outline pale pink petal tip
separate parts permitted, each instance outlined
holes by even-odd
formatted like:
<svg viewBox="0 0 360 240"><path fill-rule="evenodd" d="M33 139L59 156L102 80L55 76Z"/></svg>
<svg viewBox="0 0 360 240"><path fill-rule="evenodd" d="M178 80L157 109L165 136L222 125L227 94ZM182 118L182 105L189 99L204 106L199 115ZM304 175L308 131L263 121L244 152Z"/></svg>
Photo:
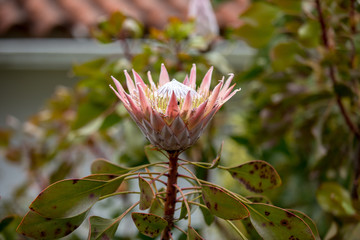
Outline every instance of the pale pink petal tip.
<svg viewBox="0 0 360 240"><path fill-rule="evenodd" d="M111 77L114 82L117 81L119 81L113 76L111 76Z"/></svg>
<svg viewBox="0 0 360 240"><path fill-rule="evenodd" d="M162 62L161 67L161 69L159 81L159 85L161 86L171 81L170 80L170 79L166 68L164 64Z"/></svg>
<svg viewBox="0 0 360 240"><path fill-rule="evenodd" d="M167 107L166 114L171 119L175 119L175 118L179 113L178 101L174 92L173 91Z"/></svg>
<svg viewBox="0 0 360 240"><path fill-rule="evenodd" d="M213 66L212 65L204 77L202 82L200 86L200 92L206 93L205 94L205 96L208 92L210 87L212 75L213 70Z"/></svg>
<svg viewBox="0 0 360 240"><path fill-rule="evenodd" d="M119 91L122 90L123 91L122 85L120 83L115 77L111 76L112 79L114 83Z"/></svg>
<svg viewBox="0 0 360 240"><path fill-rule="evenodd" d="M136 85L140 84L143 88L144 90L148 87L146 85L139 74L134 70L132 70Z"/></svg>
<svg viewBox="0 0 360 240"><path fill-rule="evenodd" d="M189 86L194 89L196 88L196 65L194 64L193 63L190 73Z"/></svg>
<svg viewBox="0 0 360 240"><path fill-rule="evenodd" d="M130 94L132 94L135 89L135 87L134 83L132 79L128 73L127 70L124 70L124 75L125 73L127 87L129 91Z"/></svg>

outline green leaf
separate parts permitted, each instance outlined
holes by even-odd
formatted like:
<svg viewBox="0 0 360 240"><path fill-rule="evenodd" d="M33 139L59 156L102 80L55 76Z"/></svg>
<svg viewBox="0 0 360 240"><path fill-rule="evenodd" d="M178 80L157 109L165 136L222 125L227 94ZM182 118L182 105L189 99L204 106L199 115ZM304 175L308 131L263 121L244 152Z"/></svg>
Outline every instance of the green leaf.
<svg viewBox="0 0 360 240"><path fill-rule="evenodd" d="M269 198L265 196L258 195L256 196L248 196L247 199L251 201L253 203L262 203L271 204L271 202Z"/></svg>
<svg viewBox="0 0 360 240"><path fill-rule="evenodd" d="M50 183L53 183L60 180L64 179L69 173L72 169L73 168L73 164L69 162L64 161L57 167L55 171L51 173L50 179Z"/></svg>
<svg viewBox="0 0 360 240"><path fill-rule="evenodd" d="M100 181L81 179L69 179L57 182L49 186L39 194L37 198L32 203L29 208L34 211L45 217L56 218L67 218L76 216L88 210L93 204L97 202L102 193L103 188L106 182Z"/></svg>
<svg viewBox="0 0 360 240"><path fill-rule="evenodd" d="M164 210L164 205L163 200L159 198L155 198L150 208L149 213L156 214L154 215L159 215L163 214ZM161 189L158 191L161 192Z"/></svg>
<svg viewBox="0 0 360 240"><path fill-rule="evenodd" d="M19 233L32 238L45 240L48 239L57 239L65 236L69 234L75 230L83 222L87 215L88 211L82 213L82 214L68 218L62 218L60 219L44 217L30 210L25 216L16 231Z"/></svg>
<svg viewBox="0 0 360 240"><path fill-rule="evenodd" d="M260 48L266 46L264 45L268 44L271 39L274 35L276 29L272 26L266 26L266 28L264 28L255 26L246 23L237 29L236 28L235 34L245 41L252 47L256 48Z"/></svg>
<svg viewBox="0 0 360 240"><path fill-rule="evenodd" d="M179 220L184 219L187 215L188 211L187 210L186 205L184 201L182 201L181 207L180 211Z"/></svg>
<svg viewBox="0 0 360 240"><path fill-rule="evenodd" d="M283 11L288 14L292 15L296 15L301 14L302 10L302 1L300 0L290 0L292 1L286 0L271 0L271 2L275 4Z"/></svg>
<svg viewBox="0 0 360 240"><path fill-rule="evenodd" d="M272 62L272 66L274 70L278 71L282 71L291 66L295 63L295 57L298 52L299 48L297 43L292 41L290 42L291 41L287 42L283 42L279 43L275 46L272 49L270 55Z"/></svg>
<svg viewBox="0 0 360 240"><path fill-rule="evenodd" d="M182 202L180 210L179 220L186 218L188 214L188 211L186 207L185 201L182 200ZM199 196L196 194L190 194L188 195L187 196L188 201L189 201L195 197ZM192 204L189 204L190 212L192 208Z"/></svg>
<svg viewBox="0 0 360 240"><path fill-rule="evenodd" d="M13 222L16 217L17 216L12 215L11 216L7 216L2 219L1 218L0 225L0 233L9 225Z"/></svg>
<svg viewBox="0 0 360 240"><path fill-rule="evenodd" d="M101 196L104 196L115 192L120 186L124 179L123 177L117 175L107 174L92 174L81 179L83 179L96 180L105 182L105 183L102 189L102 193Z"/></svg>
<svg viewBox="0 0 360 240"><path fill-rule="evenodd" d="M316 194L317 199L320 205L324 210L333 214L337 216L353 216L356 212L352 205L351 197L349 192L337 183L335 182L323 182L320 186Z"/></svg>
<svg viewBox="0 0 360 240"><path fill-rule="evenodd" d="M201 207L200 208L200 209L202 213L205 223L209 226L213 223L215 217L214 216L208 209L209 208ZM200 199L200 203L203 204L204 204L204 203L203 199Z"/></svg>
<svg viewBox="0 0 360 240"><path fill-rule="evenodd" d="M139 177L140 198L140 204L139 206L140 210L145 210L151 207L153 200L154 202L155 195L153 190L149 182L144 179L145 178Z"/></svg>
<svg viewBox="0 0 360 240"><path fill-rule="evenodd" d="M117 229L119 224L119 220L117 219L107 219L96 216L93 216L89 218L89 220L90 226L88 240L98 240L109 239L113 239L115 233Z"/></svg>
<svg viewBox="0 0 360 240"><path fill-rule="evenodd" d="M347 97L351 99L354 97L354 93L350 87L342 83L336 83L334 87L334 91L335 89L336 94L342 98Z"/></svg>
<svg viewBox="0 0 360 240"><path fill-rule="evenodd" d="M250 5L250 6L245 12L240 15L241 19L247 23L264 28L265 26L272 25L272 22L278 17L280 13L279 9L275 6L264 2L255 2Z"/></svg>
<svg viewBox="0 0 360 240"><path fill-rule="evenodd" d="M321 240L318 230L315 224L311 218L305 214L299 211L291 209L288 209L286 210L294 214L304 221L310 228L315 237L316 240Z"/></svg>
<svg viewBox="0 0 360 240"><path fill-rule="evenodd" d="M113 113L109 115L103 120L102 125L101 125L99 130L102 131L106 130L116 124L120 122L122 119L118 114L114 113Z"/></svg>
<svg viewBox="0 0 360 240"><path fill-rule="evenodd" d="M187 236L187 240L204 240L204 238L203 238L197 233L195 229L190 226L188 226Z"/></svg>
<svg viewBox="0 0 360 240"><path fill-rule="evenodd" d="M195 30L195 26L193 21L184 22L177 18L174 17L169 19L169 23L166 28L164 32L166 35L168 37L177 41L180 41L185 39L188 38L191 33Z"/></svg>
<svg viewBox="0 0 360 240"><path fill-rule="evenodd" d="M162 151L158 149L152 145L148 145L144 147L145 154L149 162L150 163L163 162L167 162L168 160L168 159L164 154L159 151Z"/></svg>
<svg viewBox="0 0 360 240"><path fill-rule="evenodd" d="M93 174L89 175L81 179L95 180L102 181L106 182L111 180L119 176L120 175L104 174Z"/></svg>
<svg viewBox="0 0 360 240"><path fill-rule="evenodd" d="M123 22L125 21L126 17L125 15L118 11L112 13L109 19L108 24L104 30L105 30L110 34L114 36L117 36L120 32L122 30Z"/></svg>
<svg viewBox="0 0 360 240"><path fill-rule="evenodd" d="M119 12L116 12L112 13L108 20L100 22L97 29L93 29L92 34L97 40L103 43L108 43L113 42L118 39L120 34L123 29L123 24L126 19L125 15Z"/></svg>
<svg viewBox="0 0 360 240"><path fill-rule="evenodd" d="M250 237L250 239L261 239L260 235L258 233L252 224L250 218L246 218L241 220L240 220L246 229L247 232Z"/></svg>
<svg viewBox="0 0 360 240"><path fill-rule="evenodd" d="M92 76L94 73L98 73L101 68L106 64L107 60L106 58L97 58L99 59L89 61L79 65L74 65L73 67L73 71L76 76Z"/></svg>
<svg viewBox="0 0 360 240"><path fill-rule="evenodd" d="M107 160L103 159L98 159L94 161L91 166L91 172L94 174L114 174L119 175L124 174L130 171L130 169L125 167L120 166Z"/></svg>
<svg viewBox="0 0 360 240"><path fill-rule="evenodd" d="M166 220L163 218L159 216L152 214L134 212L132 214L132 218L134 222L140 233L141 233L152 238L154 238L160 234L168 224Z"/></svg>
<svg viewBox="0 0 360 240"><path fill-rule="evenodd" d="M203 199L205 204L212 214L223 219L230 220L234 220L241 219L245 218L249 216L249 212L247 208L236 198L228 192L221 188L210 185L202 185L202 191ZM233 210L236 209L236 211Z"/></svg>
<svg viewBox="0 0 360 240"><path fill-rule="evenodd" d="M88 102L81 103L78 107L77 112L77 116L73 123L72 128L73 130L79 129L83 127L85 127L86 124L90 124L90 126L94 127L94 126L99 128L101 126L101 122L95 126L96 125L91 124L91 122L101 115L105 110L103 107L98 104L97 104L87 101ZM98 121L94 121L95 124Z"/></svg>
<svg viewBox="0 0 360 240"><path fill-rule="evenodd" d="M299 42L306 47L312 48L317 47L320 43L321 30L320 27L319 23L316 21L310 20L303 24L298 30L298 34Z"/></svg>
<svg viewBox="0 0 360 240"><path fill-rule="evenodd" d="M280 12L278 8L273 5L267 3L261 2L256 2L251 4L249 8L241 15L241 18L245 23L234 32L251 46L256 48L260 48L266 45L270 40L273 36L275 32L275 28L273 24L274 20L279 16Z"/></svg>
<svg viewBox="0 0 360 240"><path fill-rule="evenodd" d="M267 240L294 240L298 239L305 240L315 240L314 234L312 232L309 226L304 221L294 214L290 212L280 208L270 205L258 203L249 204L250 218L252 224L258 233L261 237Z"/></svg>
<svg viewBox="0 0 360 240"><path fill-rule="evenodd" d="M250 161L236 167L226 168L227 171L236 179L241 183L249 190L253 192L260 193L266 190L271 189L277 187L281 185L281 179L276 171L271 165L264 161L258 160L254 161Z"/></svg>

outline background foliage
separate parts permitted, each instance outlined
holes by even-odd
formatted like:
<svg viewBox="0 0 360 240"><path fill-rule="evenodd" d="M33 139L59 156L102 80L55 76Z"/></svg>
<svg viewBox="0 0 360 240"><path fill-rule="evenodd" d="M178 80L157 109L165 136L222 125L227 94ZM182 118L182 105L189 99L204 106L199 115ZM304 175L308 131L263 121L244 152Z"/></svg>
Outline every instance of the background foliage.
<svg viewBox="0 0 360 240"><path fill-rule="evenodd" d="M252 2L248 10L242 15L243 25L236 29L225 29L221 35L229 41L243 40L257 51L244 69L233 69L233 64L217 53L214 47L221 38L206 38L192 34L194 30L194 22L171 19L165 30L151 29L148 33L135 21L117 12L93 30L94 35L100 42L107 43L120 40L119 45L124 51L124 55L94 60L74 67L72 72L81 79L73 89L60 87L41 111L24 123L25 128L11 127L0 130L2 151L10 162L26 167L27 181L14 192L14 201L1 203L0 236L5 239L17 239L14 230L23 215L34 191L38 192L49 184L64 178L82 176L85 166L89 166L94 158L101 157L131 166L147 162L152 158L149 151L144 151L145 140L108 87L111 75L124 81L122 70L133 68L144 76L148 70L158 74L161 62L166 64L170 76L179 80L183 79L193 63L197 64L199 79L212 64L216 68L214 79L218 79L230 69L235 73L235 81L243 89L214 119L204 135L195 146L186 152L186 156L193 161L209 161L215 158L221 141L225 141L222 160L226 165L239 164L249 160L261 159L271 163L278 171L283 183L279 190L266 194L278 206L301 210L314 219L323 239L355 239L360 233L359 215L360 135L360 87L359 54L360 36L357 32L359 23L359 3L355 1L334 0L314 1L260 0ZM197 175L204 179L215 179L236 192L247 193L228 176L213 175L208 170L198 170ZM220 223L216 223L220 230L227 232ZM134 53L133 48L142 50Z"/></svg>

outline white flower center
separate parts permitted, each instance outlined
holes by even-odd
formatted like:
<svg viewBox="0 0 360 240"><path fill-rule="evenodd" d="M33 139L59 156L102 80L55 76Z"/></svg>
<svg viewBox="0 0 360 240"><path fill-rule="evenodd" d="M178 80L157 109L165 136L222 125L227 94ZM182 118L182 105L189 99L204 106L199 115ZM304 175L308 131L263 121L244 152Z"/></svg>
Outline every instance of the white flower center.
<svg viewBox="0 0 360 240"><path fill-rule="evenodd" d="M184 100L189 91L192 98L192 99L196 98L200 98L200 95L193 89L181 83L174 79L173 80L165 84L159 88L156 92L156 96L162 98L170 98L173 92L174 92L179 101Z"/></svg>

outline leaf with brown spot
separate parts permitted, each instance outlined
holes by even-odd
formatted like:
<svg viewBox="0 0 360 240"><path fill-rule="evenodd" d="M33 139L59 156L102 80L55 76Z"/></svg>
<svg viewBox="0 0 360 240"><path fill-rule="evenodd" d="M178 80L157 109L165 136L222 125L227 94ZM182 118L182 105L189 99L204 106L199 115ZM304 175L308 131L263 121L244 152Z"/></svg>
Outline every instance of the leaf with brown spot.
<svg viewBox="0 0 360 240"><path fill-rule="evenodd" d="M222 188L209 185L202 185L202 191L203 199L205 204L212 214L223 219L230 220L234 220L241 219L245 218L249 216L249 212L247 208L236 198L227 191Z"/></svg>
<svg viewBox="0 0 360 240"><path fill-rule="evenodd" d="M89 175L81 179L95 180L102 181L109 181L119 176L120 175L106 174L93 174Z"/></svg>
<svg viewBox="0 0 360 240"><path fill-rule="evenodd" d="M139 232L149 237L154 238L160 234L168 224L166 220L163 218L159 216L152 214L133 212L132 214L132 218Z"/></svg>
<svg viewBox="0 0 360 240"><path fill-rule="evenodd" d="M321 240L318 230L314 222L310 217L303 213L299 211L291 209L288 209L286 210L294 214L300 218L309 226L312 231L314 235L316 240Z"/></svg>
<svg viewBox="0 0 360 240"><path fill-rule="evenodd" d="M225 168L232 176L245 186L248 190L253 192L260 193L266 190L275 188L281 185L281 179L276 171L271 165L264 161L258 160L254 161L250 161L236 167Z"/></svg>
<svg viewBox="0 0 360 240"><path fill-rule="evenodd" d="M32 203L29 207L31 210L36 212L44 217L55 218L67 218L76 216L86 211L94 205L98 201L100 197L116 190L123 180L121 177L107 182L103 181L84 179L69 179L60 181L53 184L44 189Z"/></svg>
<svg viewBox="0 0 360 240"><path fill-rule="evenodd" d="M76 216L88 210L93 204L97 202L102 193L102 189L107 182L100 181L79 179L69 179L57 182L49 186L39 194L29 207L32 210L38 213L44 217L57 218L67 218Z"/></svg>
<svg viewBox="0 0 360 240"><path fill-rule="evenodd" d="M95 216L91 216L89 219L89 223L90 227L89 231L88 240L96 240L109 239L113 239L113 237L118 227L119 223L121 219L106 219L101 217Z"/></svg>
<svg viewBox="0 0 360 240"><path fill-rule="evenodd" d="M204 238L203 238L197 233L195 229L190 226L188 227L187 236L187 240L204 240Z"/></svg>
<svg viewBox="0 0 360 240"><path fill-rule="evenodd" d="M255 196L251 196L245 197L253 203L261 203L272 204L269 198L265 196L261 195L257 195Z"/></svg>
<svg viewBox="0 0 360 240"><path fill-rule="evenodd" d="M123 167L104 159L97 159L92 163L91 168L91 173L96 174L110 174L121 175L126 173L130 171L132 169L124 167Z"/></svg>
<svg viewBox="0 0 360 240"><path fill-rule="evenodd" d="M104 196L115 192L120 186L124 179L117 175L109 174L92 174L81 179L97 180L100 181L104 181L105 183L103 187L101 196Z"/></svg>
<svg viewBox="0 0 360 240"><path fill-rule="evenodd" d="M248 208L250 212L250 219L253 226L261 237L268 240L314 240L316 239L311 229L307 223L296 215L288 211L271 205L259 203L248 204Z"/></svg>
<svg viewBox="0 0 360 240"><path fill-rule="evenodd" d="M86 217L88 211L76 216L69 218L53 219L55 218L46 218L30 210L25 216L16 231L21 234L36 239L40 239L44 240L49 239L56 239L64 237L72 232L79 227Z"/></svg>
<svg viewBox="0 0 360 240"><path fill-rule="evenodd" d="M140 210L145 210L151 207L153 201L155 196L154 192L149 182L144 179L145 178L139 177L140 198L140 204L139 206Z"/></svg>
<svg viewBox="0 0 360 240"><path fill-rule="evenodd" d="M214 216L209 210L207 207L200 207L200 209L202 213L205 223L209 226L213 223L215 217ZM202 198L200 199L200 203L204 205L205 204Z"/></svg>

